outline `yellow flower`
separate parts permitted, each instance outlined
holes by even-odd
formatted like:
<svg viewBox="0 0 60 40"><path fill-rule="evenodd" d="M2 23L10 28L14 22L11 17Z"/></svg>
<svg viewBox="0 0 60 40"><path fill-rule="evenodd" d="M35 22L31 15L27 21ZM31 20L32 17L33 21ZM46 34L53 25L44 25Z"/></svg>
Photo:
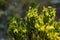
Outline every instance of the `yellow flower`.
<svg viewBox="0 0 60 40"><path fill-rule="evenodd" d="M48 8L53 8L50 6L48 6Z"/></svg>
<svg viewBox="0 0 60 40"><path fill-rule="evenodd" d="M40 27L40 30L43 31L45 30L45 25L44 25Z"/></svg>
<svg viewBox="0 0 60 40"><path fill-rule="evenodd" d="M23 29L22 32L25 33L28 31L25 29Z"/></svg>
<svg viewBox="0 0 60 40"><path fill-rule="evenodd" d="M52 38L53 34L52 36L52 33L48 33L47 36L50 38Z"/></svg>
<svg viewBox="0 0 60 40"><path fill-rule="evenodd" d="M55 29L54 26L50 26L50 29Z"/></svg>
<svg viewBox="0 0 60 40"><path fill-rule="evenodd" d="M38 14L36 12L34 15L35 18L38 18Z"/></svg>
<svg viewBox="0 0 60 40"><path fill-rule="evenodd" d="M49 22L53 21L51 20L53 19L49 18Z"/></svg>
<svg viewBox="0 0 60 40"><path fill-rule="evenodd" d="M15 28L13 31L14 33L18 33L18 29Z"/></svg>
<svg viewBox="0 0 60 40"><path fill-rule="evenodd" d="M43 18L38 18L38 21L43 24Z"/></svg>
<svg viewBox="0 0 60 40"><path fill-rule="evenodd" d="M60 37L57 37L58 40L60 40Z"/></svg>
<svg viewBox="0 0 60 40"><path fill-rule="evenodd" d="M44 5L43 7L43 12L45 11L49 11L48 10Z"/></svg>
<svg viewBox="0 0 60 40"><path fill-rule="evenodd" d="M54 40L57 38L54 38L54 33L49 33L47 34L48 38L50 38L51 40L55 39Z"/></svg>
<svg viewBox="0 0 60 40"><path fill-rule="evenodd" d="M28 16L32 13L28 13L27 16Z"/></svg>
<svg viewBox="0 0 60 40"><path fill-rule="evenodd" d="M56 33L52 36L56 39L59 39L58 35L60 34L58 33Z"/></svg>
<svg viewBox="0 0 60 40"><path fill-rule="evenodd" d="M49 13L47 12L44 14L47 16L49 16Z"/></svg>
<svg viewBox="0 0 60 40"><path fill-rule="evenodd" d="M28 18L32 18L30 17L34 16L30 13L28 13L27 16Z"/></svg>
<svg viewBox="0 0 60 40"><path fill-rule="evenodd" d="M49 24L46 28L46 32L48 32L48 30L55 29L54 26L50 26Z"/></svg>
<svg viewBox="0 0 60 40"><path fill-rule="evenodd" d="M13 23L16 23L16 20L13 20Z"/></svg>
<svg viewBox="0 0 60 40"><path fill-rule="evenodd" d="M49 25L45 28L48 29L55 29L54 26L51 26Z"/></svg>
<svg viewBox="0 0 60 40"><path fill-rule="evenodd" d="M56 11L53 11L53 16L55 16Z"/></svg>
<svg viewBox="0 0 60 40"><path fill-rule="evenodd" d="M53 12L50 12L50 15L53 15Z"/></svg>
<svg viewBox="0 0 60 40"><path fill-rule="evenodd" d="M39 28L40 27L38 23L35 23L35 28Z"/></svg>

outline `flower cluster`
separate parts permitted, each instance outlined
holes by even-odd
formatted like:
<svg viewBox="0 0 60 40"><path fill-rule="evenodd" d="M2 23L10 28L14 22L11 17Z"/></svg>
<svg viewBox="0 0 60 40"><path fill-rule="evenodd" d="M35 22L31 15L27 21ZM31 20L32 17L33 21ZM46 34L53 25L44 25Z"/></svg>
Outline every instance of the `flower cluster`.
<svg viewBox="0 0 60 40"><path fill-rule="evenodd" d="M26 40L26 36L27 38L26 33L27 31L25 26L24 23L23 23L21 18L17 15L15 15L10 22L8 30L8 34L9 34L13 37L11 38L15 38L12 40L16 39L14 40Z"/></svg>
<svg viewBox="0 0 60 40"><path fill-rule="evenodd" d="M43 7L43 9L40 15L38 16L38 14L37 14L38 12L37 12L38 10L36 9L36 12L32 10L35 10L35 9L34 9L30 7L29 11L28 11L28 14L27 14L27 20L26 21L28 20L27 25L31 25L26 27L31 27L31 28L28 28L33 31L37 31L35 33L32 33L34 37L34 34L36 35L36 33L39 33L38 35L40 35L39 37L41 37L41 36L45 36L45 37L42 38L39 38L39 39L46 40L49 39L49 40L59 40L58 34L55 33L58 33L56 31L55 25L56 24L54 20L55 20L55 16L56 16L56 9L55 8L53 8L51 6L48 6L48 8L45 7ZM42 30L42 35L40 35ZM47 36L47 39L45 39L45 37ZM36 39L38 36L36 36ZM45 32L46 34L43 33ZM55 37L55 35L57 36ZM29 12L29 11L31 11ZM38 18L36 19L36 18ZM34 29L34 28L36 28ZM32 20L31 19L32 19ZM32 29L33 29L33 30ZM46 35L46 36L45 35ZM44 39L43 39L44 38Z"/></svg>
<svg viewBox="0 0 60 40"><path fill-rule="evenodd" d="M13 34L15 34L12 36L14 36L16 40L30 40L28 39L33 40L60 40L60 21L56 22L54 21L55 19L56 13L56 9L51 7L51 6L46 7L48 8L44 7L43 8L43 9L40 15L38 15L38 6L34 7L36 8L29 7L29 11L28 9L27 14L24 20L24 21L18 18L18 20L19 20L21 21L17 22L17 18L15 19L13 18L12 22L9 24L8 33Z"/></svg>

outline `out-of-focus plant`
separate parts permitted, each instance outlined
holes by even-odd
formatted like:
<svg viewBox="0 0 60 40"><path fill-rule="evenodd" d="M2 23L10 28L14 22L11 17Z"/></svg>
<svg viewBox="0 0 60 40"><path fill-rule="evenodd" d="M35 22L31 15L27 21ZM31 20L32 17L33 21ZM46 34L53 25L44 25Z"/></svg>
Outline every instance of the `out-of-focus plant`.
<svg viewBox="0 0 60 40"><path fill-rule="evenodd" d="M34 32L36 32L36 30L34 26L37 21L38 24L37 18L38 20L38 13L37 15L38 11L38 6L35 8L33 8L29 7L29 9L27 13L26 19L24 20L26 20L26 24L27 30L28 34L27 32L28 39L33 40L31 39L35 40L33 38L33 34L35 37L35 34L38 35Z"/></svg>
<svg viewBox="0 0 60 40"><path fill-rule="evenodd" d="M0 18L3 14L4 16L4 11L0 10Z"/></svg>
<svg viewBox="0 0 60 40"><path fill-rule="evenodd" d="M48 6L48 8L45 7L43 7L42 13L41 13L42 15L40 15L40 18L42 16L42 18L41 19L43 19L43 21L40 22L41 24L43 23L43 25L40 27L40 31L46 32L47 36L49 40L60 40L60 36L59 35L60 35L60 33L58 29L59 29L60 25L59 25L59 22L56 22L54 20L56 15L56 9L51 7L51 6ZM43 22L41 23L41 22ZM45 40L46 40L46 39Z"/></svg>
<svg viewBox="0 0 60 40"><path fill-rule="evenodd" d="M11 36L13 36L11 37L15 39L13 40L26 40L26 31L27 33L26 27L23 22L21 18L17 15L16 14L10 22L8 30L8 34Z"/></svg>
<svg viewBox="0 0 60 40"><path fill-rule="evenodd" d="M0 4L3 5L7 3L7 0L0 0Z"/></svg>
<svg viewBox="0 0 60 40"><path fill-rule="evenodd" d="M56 13L56 9L51 7L52 6L48 6L48 8L44 7L43 8L43 9L40 15L38 15L38 6L34 7L36 8L29 7L29 11L28 9L27 14L23 22L23 19L17 18L19 17L14 17L10 23L9 25L8 32L9 34L15 38L15 40L60 40L60 21L57 22L53 20L55 20ZM19 21L18 22L18 20L19 20Z"/></svg>

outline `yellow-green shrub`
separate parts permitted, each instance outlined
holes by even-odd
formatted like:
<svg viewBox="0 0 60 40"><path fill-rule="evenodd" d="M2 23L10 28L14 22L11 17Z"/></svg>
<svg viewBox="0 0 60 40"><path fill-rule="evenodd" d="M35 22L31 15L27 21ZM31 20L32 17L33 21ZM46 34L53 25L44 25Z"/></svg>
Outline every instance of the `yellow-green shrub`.
<svg viewBox="0 0 60 40"><path fill-rule="evenodd" d="M14 40L26 40L26 36L27 38L26 33L27 32L25 24L23 22L22 18L21 18L17 15L15 15L11 20L9 25L8 32L9 35L13 37L11 38L14 38Z"/></svg>
<svg viewBox="0 0 60 40"><path fill-rule="evenodd" d="M19 18L14 17L16 18L13 18L9 25L8 32L8 33L14 37L15 39L16 40L60 40L60 22L58 21L59 22L54 21L55 19L56 13L56 9L51 7L52 6L48 6L48 8L44 7L43 8L43 9L40 15L38 15L38 6L34 7L36 8L29 7L29 11L28 9L27 14L24 20L24 21ZM17 23L17 19L20 21L18 22Z"/></svg>

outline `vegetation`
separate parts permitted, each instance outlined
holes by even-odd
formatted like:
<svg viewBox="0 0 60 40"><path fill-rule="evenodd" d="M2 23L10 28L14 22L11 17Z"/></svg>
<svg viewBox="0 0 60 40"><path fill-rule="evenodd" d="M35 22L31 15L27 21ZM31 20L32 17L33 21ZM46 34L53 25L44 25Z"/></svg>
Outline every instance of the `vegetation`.
<svg viewBox="0 0 60 40"><path fill-rule="evenodd" d="M7 1L8 0L0 0L0 5L5 5Z"/></svg>
<svg viewBox="0 0 60 40"><path fill-rule="evenodd" d="M48 8L44 7L43 8L43 9L40 15L38 15L38 6L34 7L36 8L29 7L29 11L28 9L27 14L25 18L24 19L19 17L18 15L15 16L11 19L13 20L10 20L8 31L8 33L11 37L12 35L13 40L60 40L60 21L57 22L54 20L56 15L56 9L51 7L52 6L48 6Z"/></svg>

